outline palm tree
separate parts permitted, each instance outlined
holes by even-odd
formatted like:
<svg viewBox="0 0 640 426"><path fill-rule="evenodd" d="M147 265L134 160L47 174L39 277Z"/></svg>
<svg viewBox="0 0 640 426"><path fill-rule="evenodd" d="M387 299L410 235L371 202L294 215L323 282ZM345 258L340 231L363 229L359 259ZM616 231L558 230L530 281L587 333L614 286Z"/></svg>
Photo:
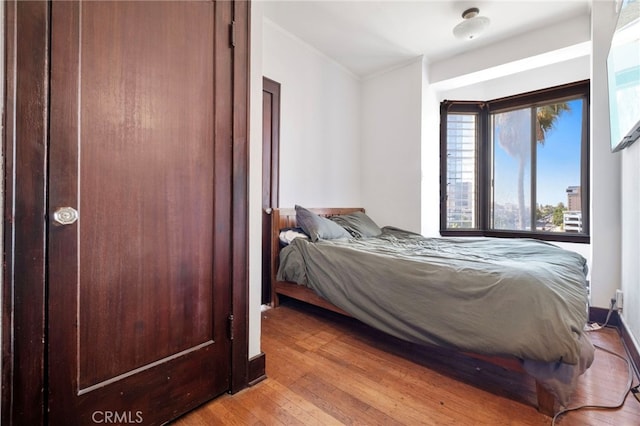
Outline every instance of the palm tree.
<svg viewBox="0 0 640 426"><path fill-rule="evenodd" d="M498 130L500 146L512 157L517 160L519 165L517 183L518 205L518 230L524 230L527 219L524 196L524 172L531 153L531 109L527 108L495 114L495 125ZM570 107L566 102L536 107L535 137L537 142L543 145L547 134L553 129L558 118L564 111L570 111Z"/></svg>

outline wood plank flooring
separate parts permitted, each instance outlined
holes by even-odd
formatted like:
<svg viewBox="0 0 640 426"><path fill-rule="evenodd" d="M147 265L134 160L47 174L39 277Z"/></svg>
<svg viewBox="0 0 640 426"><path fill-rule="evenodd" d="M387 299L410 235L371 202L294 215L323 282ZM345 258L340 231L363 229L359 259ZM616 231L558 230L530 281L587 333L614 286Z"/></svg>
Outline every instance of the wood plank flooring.
<svg viewBox="0 0 640 426"><path fill-rule="evenodd" d="M413 345L390 337L368 327L355 320L289 299L278 308L265 311L262 316L262 349L266 356L267 379L234 395L224 395L175 421L175 426L228 425L501 425L550 425L551 419L535 410L535 382L527 375L507 371L499 367L452 352ZM593 366L582 376L570 406L586 404L603 405L616 405L624 393L628 378L626 362L597 349ZM640 425L640 403L629 393L622 408L615 410L583 410L565 414L556 421L556 425ZM625 356L625 352L615 328L591 333L593 343ZM634 375L634 386L639 382Z"/></svg>

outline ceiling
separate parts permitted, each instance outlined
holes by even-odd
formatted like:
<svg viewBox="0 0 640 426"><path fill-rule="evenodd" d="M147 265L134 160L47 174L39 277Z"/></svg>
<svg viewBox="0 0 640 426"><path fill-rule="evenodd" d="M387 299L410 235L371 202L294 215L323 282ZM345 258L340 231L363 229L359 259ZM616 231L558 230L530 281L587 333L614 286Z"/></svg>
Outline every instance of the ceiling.
<svg viewBox="0 0 640 426"><path fill-rule="evenodd" d="M529 31L560 23L568 19L590 14L592 0L532 0L488 1L438 0L407 1L395 0L373 1L290 0L286 1L262 0L264 17L336 61L358 76L368 76L424 55L431 64L475 48L489 45ZM471 7L479 7L480 15L492 19L489 28L478 38L470 41L456 39L452 32L453 27L462 21L462 12Z"/></svg>

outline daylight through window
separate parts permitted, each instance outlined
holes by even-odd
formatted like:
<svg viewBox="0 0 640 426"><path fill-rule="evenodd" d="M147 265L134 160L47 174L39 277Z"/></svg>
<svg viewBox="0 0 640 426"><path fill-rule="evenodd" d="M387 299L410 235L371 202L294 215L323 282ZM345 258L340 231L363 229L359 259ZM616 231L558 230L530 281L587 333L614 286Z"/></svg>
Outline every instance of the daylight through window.
<svg viewBox="0 0 640 426"><path fill-rule="evenodd" d="M448 148L447 167L448 188L447 193L447 223L450 228L468 229L476 227L476 202L475 198L476 192L476 115L470 114L451 114L447 122L447 144Z"/></svg>
<svg viewBox="0 0 640 426"><path fill-rule="evenodd" d="M588 242L588 116L589 82L580 82L559 87L486 102L444 101L441 106L442 133L441 138L442 162L441 203L441 233L446 235L531 236L543 239L561 241Z"/></svg>

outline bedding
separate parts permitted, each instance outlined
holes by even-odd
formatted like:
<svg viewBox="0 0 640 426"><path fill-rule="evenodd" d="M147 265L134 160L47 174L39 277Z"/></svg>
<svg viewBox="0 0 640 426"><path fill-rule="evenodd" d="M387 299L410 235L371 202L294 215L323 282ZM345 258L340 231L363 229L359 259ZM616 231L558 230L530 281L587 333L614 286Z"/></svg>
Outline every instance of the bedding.
<svg viewBox="0 0 640 426"><path fill-rule="evenodd" d="M339 225L349 232L352 236L357 238L370 237L374 237L380 235L382 232L381 228L367 215L363 212L353 212L353 213L342 215L337 215L329 218L331 220Z"/></svg>
<svg viewBox="0 0 640 426"><path fill-rule="evenodd" d="M351 235L342 227L328 219L320 216L303 207L296 205L295 207L297 223L310 238L314 242L320 239L328 239L347 238Z"/></svg>
<svg viewBox="0 0 640 426"><path fill-rule="evenodd" d="M299 228L290 228L284 229L280 231L279 236L280 243L284 246L289 245L293 239L297 238L301 238L309 240L307 233L306 235L302 229L303 228Z"/></svg>
<svg viewBox="0 0 640 426"><path fill-rule="evenodd" d="M322 297L363 322L397 337L417 343L438 345L486 355L514 356L522 360L524 368L553 393L562 405L566 405L578 376L591 365L594 350L583 330L587 317L586 260L578 254L541 241L524 239L470 238L428 238L393 227L383 227L379 235L372 237L308 241L297 239L281 250L277 280L292 281L309 287Z"/></svg>

